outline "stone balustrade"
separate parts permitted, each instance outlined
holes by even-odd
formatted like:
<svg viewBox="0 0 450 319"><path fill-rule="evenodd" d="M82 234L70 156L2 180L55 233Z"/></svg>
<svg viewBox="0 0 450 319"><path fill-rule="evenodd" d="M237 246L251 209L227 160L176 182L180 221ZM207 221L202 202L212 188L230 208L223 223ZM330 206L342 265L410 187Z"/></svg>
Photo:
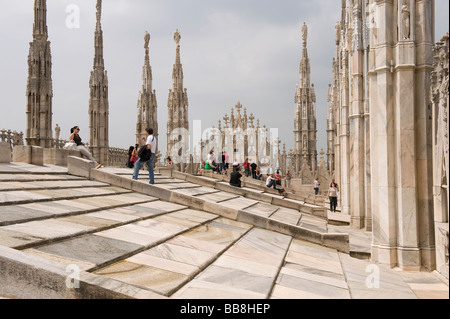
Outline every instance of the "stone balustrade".
<svg viewBox="0 0 450 319"><path fill-rule="evenodd" d="M126 149L117 148L113 147L109 147L108 154L108 166L117 167L125 167L125 165L128 159L128 150Z"/></svg>
<svg viewBox="0 0 450 319"><path fill-rule="evenodd" d="M0 129L0 142L5 142L9 144L11 148L11 150L14 146L19 145L24 145L23 138L23 133L4 129Z"/></svg>
<svg viewBox="0 0 450 319"><path fill-rule="evenodd" d="M69 141L67 140L57 139L53 139L52 142L52 147L58 149L63 149L63 146Z"/></svg>

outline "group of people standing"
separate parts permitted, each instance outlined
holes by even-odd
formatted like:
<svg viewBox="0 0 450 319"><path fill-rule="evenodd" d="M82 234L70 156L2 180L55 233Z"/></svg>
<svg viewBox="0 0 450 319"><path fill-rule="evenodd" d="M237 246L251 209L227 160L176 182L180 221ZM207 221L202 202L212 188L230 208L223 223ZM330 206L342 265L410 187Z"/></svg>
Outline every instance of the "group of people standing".
<svg viewBox="0 0 450 319"><path fill-rule="evenodd" d="M244 163L244 168L245 176L248 177L251 175L253 179L261 180L262 178L262 174L260 168L254 161L250 164L250 163L247 157Z"/></svg>
<svg viewBox="0 0 450 319"><path fill-rule="evenodd" d="M128 152L128 159L126 163L126 166L130 168L134 168L134 165L137 160L138 156L139 146L139 144L135 144L135 146L130 146Z"/></svg>
<svg viewBox="0 0 450 319"><path fill-rule="evenodd" d="M136 134L137 139L139 140L142 145L136 144L134 146L130 146L128 152L128 158L126 164L127 167L134 169L132 179L137 181L140 169L146 164L148 168L149 174L149 183L153 185L154 183L154 168L156 152L156 148L157 142L156 138L153 134L153 130L154 129L150 128L145 129L146 139L142 138L139 134Z"/></svg>
<svg viewBox="0 0 450 319"><path fill-rule="evenodd" d="M238 187L241 187L241 182L240 178L245 175L247 177L251 176L249 175L250 167L252 170L252 176L254 179L261 180L263 175L261 172L259 167L254 162L250 165L248 161L248 159L246 159L246 160L242 166L237 162L233 163L233 170L231 174L230 175L230 185Z"/></svg>
<svg viewBox="0 0 450 319"><path fill-rule="evenodd" d="M156 153L156 147L157 143L156 138L153 134L153 129L148 127L145 131L146 139L144 139L138 134L136 134L137 139L141 142L142 146L139 146L139 144L135 144L134 146L130 146L128 152L128 158L126 164L127 167L134 169L132 179L137 181L140 170L146 163L149 171L149 183L154 185L154 164Z"/></svg>
<svg viewBox="0 0 450 319"><path fill-rule="evenodd" d="M142 138L138 133L136 136L140 141L142 145L139 150L137 159L134 165L134 170L132 178L133 180L137 180L139 175L139 171L144 164L148 164L147 165L149 173L149 184L154 185L154 168L156 153L157 142L156 138L153 134L153 128L145 128L146 139Z"/></svg>

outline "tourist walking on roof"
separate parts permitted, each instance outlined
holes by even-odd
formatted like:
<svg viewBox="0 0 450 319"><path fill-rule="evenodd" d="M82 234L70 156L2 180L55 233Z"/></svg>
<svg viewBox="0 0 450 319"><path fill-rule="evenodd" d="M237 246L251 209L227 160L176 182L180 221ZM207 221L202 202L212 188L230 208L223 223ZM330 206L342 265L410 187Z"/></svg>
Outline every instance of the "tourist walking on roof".
<svg viewBox="0 0 450 319"><path fill-rule="evenodd" d="M319 188L320 184L317 177L316 179L315 177L314 184L315 195L318 195L319 191Z"/></svg>
<svg viewBox="0 0 450 319"><path fill-rule="evenodd" d="M336 212L337 201L338 191L336 184L333 181L330 185L328 192L328 194L330 202L330 211L332 212Z"/></svg>
<svg viewBox="0 0 450 319"><path fill-rule="evenodd" d="M80 130L79 126L73 126L75 127L71 128L71 133L68 140L76 142L77 148L81 153L83 155L87 157L87 158L95 163L95 168L100 168L102 165L98 163L97 162L89 151L85 146L85 145L82 141L81 137L79 135Z"/></svg>
<svg viewBox="0 0 450 319"><path fill-rule="evenodd" d="M139 134L135 134L141 141L143 145L146 145L147 152L143 153L139 152L140 154L135 164L134 171L132 178L133 180L137 180L139 175L139 171L141 167L146 163L148 168L149 174L149 182L152 186L154 183L154 165L156 149L157 142L156 137L153 136L153 128L146 128L145 133L147 138L145 141Z"/></svg>
<svg viewBox="0 0 450 319"><path fill-rule="evenodd" d="M333 183L334 183L337 190L339 193L339 188L338 183L336 183L334 178L333 177L331 184L330 182L330 187L332 182Z"/></svg>

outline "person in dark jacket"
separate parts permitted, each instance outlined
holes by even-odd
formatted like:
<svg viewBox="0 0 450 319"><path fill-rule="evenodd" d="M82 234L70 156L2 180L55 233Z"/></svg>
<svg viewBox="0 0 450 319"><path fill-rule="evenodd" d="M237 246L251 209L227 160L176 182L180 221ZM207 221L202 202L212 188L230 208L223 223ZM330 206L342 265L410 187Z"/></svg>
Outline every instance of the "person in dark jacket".
<svg viewBox="0 0 450 319"><path fill-rule="evenodd" d="M240 177L241 179L242 175L239 171L239 168L234 168L233 172L231 173L230 180L230 185L233 186L237 187L241 187L241 182Z"/></svg>

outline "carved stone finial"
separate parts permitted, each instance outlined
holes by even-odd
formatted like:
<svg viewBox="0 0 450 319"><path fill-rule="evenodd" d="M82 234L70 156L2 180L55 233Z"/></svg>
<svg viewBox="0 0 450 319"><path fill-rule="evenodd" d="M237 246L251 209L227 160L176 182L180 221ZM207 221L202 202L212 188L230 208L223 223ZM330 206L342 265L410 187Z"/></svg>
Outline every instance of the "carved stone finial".
<svg viewBox="0 0 450 319"><path fill-rule="evenodd" d="M255 116L254 118L253 113L251 113L249 118L250 122L250 127L252 127L253 129L254 125L253 123L254 123Z"/></svg>
<svg viewBox="0 0 450 319"><path fill-rule="evenodd" d="M236 106L235 106L238 111L236 112L240 113L240 109L242 108L242 105L239 101Z"/></svg>

